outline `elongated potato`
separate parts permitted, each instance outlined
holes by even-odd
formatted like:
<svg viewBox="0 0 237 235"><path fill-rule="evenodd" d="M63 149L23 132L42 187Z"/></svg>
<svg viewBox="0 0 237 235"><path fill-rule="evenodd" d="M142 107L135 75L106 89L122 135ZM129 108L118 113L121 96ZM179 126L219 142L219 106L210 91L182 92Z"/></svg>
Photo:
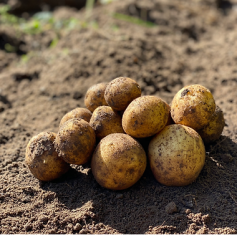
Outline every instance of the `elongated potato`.
<svg viewBox="0 0 237 235"><path fill-rule="evenodd" d="M42 181L50 181L58 178L68 171L70 167L68 163L66 163L63 159L59 157L54 147L54 142L57 134L50 132L41 132L41 133L31 138L26 148L25 161L31 172L36 178Z"/></svg>
<svg viewBox="0 0 237 235"><path fill-rule="evenodd" d="M205 147L203 142L200 136L196 131L189 127L182 125L178 124L174 124L165 127L162 131L155 135L151 141L148 148L148 155L150 162L150 166L154 176L158 182L167 186L183 186L187 185L191 183L197 178L203 167L205 162Z"/></svg>

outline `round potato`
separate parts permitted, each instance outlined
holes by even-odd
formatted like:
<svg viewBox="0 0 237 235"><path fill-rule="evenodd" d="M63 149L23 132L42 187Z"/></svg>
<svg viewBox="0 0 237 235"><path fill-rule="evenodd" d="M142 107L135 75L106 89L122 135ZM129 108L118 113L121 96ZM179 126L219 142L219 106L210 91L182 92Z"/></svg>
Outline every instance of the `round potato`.
<svg viewBox="0 0 237 235"><path fill-rule="evenodd" d="M133 137L138 138L143 138L151 136L157 133L163 129L166 125L168 121L169 111L168 107L166 102L159 98L154 96L142 96L132 101L127 108L124 113L122 119L122 125L125 132Z"/></svg>
<svg viewBox="0 0 237 235"><path fill-rule="evenodd" d="M65 114L61 120L59 127L63 125L64 123L70 119L76 118L80 118L88 122L88 124L92 115L91 111L87 110L89 109L83 108L76 108L74 109L69 112Z"/></svg>
<svg viewBox="0 0 237 235"><path fill-rule="evenodd" d="M149 145L148 150L148 154L150 162L150 166L154 176L158 182L167 186L183 186L187 185L191 183L197 178L203 167L205 162L205 147L202 140L200 136L196 131L189 127L178 124L174 124L165 127L162 131L154 136Z"/></svg>
<svg viewBox="0 0 237 235"><path fill-rule="evenodd" d="M211 118L210 122L203 128L200 130L198 132L202 138L205 144L208 144L212 143L217 140L220 136L224 128L225 124L224 116L222 111L219 106L217 106L215 111Z"/></svg>
<svg viewBox="0 0 237 235"><path fill-rule="evenodd" d="M92 172L97 182L103 187L108 189L117 190L122 190L130 187L136 183L140 179L144 172L146 167L146 156L145 152L142 147L138 142L128 135L121 133L115 133L107 136L101 140L93 154L91 162L91 166Z"/></svg>
<svg viewBox="0 0 237 235"><path fill-rule="evenodd" d="M70 167L68 163L66 163L63 159L59 157L54 147L54 141L56 137L56 134L51 132L43 132L33 137L32 137L27 146L26 149L25 161L31 172L36 178L42 181L50 181L58 178L68 171Z"/></svg>
<svg viewBox="0 0 237 235"><path fill-rule="evenodd" d="M141 91L140 87L136 81L130 78L124 77L120 77L111 81L106 88L105 93L105 99L108 105L113 109L117 111L122 111L126 109L130 102L137 98L141 96Z"/></svg>
<svg viewBox="0 0 237 235"><path fill-rule="evenodd" d="M174 97L172 102L171 109L171 114L172 118L176 124L180 124L188 126L196 130L200 129L207 125L210 120L212 115L215 111L216 106L215 101L210 91L205 87L198 84L187 86L178 91Z"/></svg>
<svg viewBox="0 0 237 235"><path fill-rule="evenodd" d="M87 108L92 112L98 107L101 106L106 106L107 104L107 102L105 100L104 95L107 84L108 83L100 83L95 85L94 85L88 89L86 94L85 97L84 103Z"/></svg>
<svg viewBox="0 0 237 235"><path fill-rule="evenodd" d="M61 126L55 140L56 151L58 152L59 156L63 158L67 162L71 164L81 165L89 161L90 158L95 146L96 140L95 132L89 124L89 123L82 119L70 119Z"/></svg>
<svg viewBox="0 0 237 235"><path fill-rule="evenodd" d="M122 119L120 115L110 107L108 106L101 106L97 108L96 108L93 113L90 122L91 127L94 129L97 138L101 139L110 134L115 133L124 133L124 131L122 127Z"/></svg>

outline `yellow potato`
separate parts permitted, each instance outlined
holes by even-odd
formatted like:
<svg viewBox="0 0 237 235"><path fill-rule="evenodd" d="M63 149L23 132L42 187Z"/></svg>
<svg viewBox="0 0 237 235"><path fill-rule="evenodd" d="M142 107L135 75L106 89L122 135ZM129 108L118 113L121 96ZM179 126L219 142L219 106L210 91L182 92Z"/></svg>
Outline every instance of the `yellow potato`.
<svg viewBox="0 0 237 235"><path fill-rule="evenodd" d="M196 131L189 127L182 125L178 124L174 124L165 127L162 131L154 136L149 145L148 150L148 155L150 162L150 166L154 176L158 182L167 186L183 186L187 185L191 183L197 178L203 167L205 162L205 147L203 142L200 136Z"/></svg>
<svg viewBox="0 0 237 235"><path fill-rule="evenodd" d="M169 111L168 107L166 102L159 98L154 96L142 96L132 101L127 108L124 113L122 119L122 125L125 132L133 137L138 138L143 138L151 136L157 133L163 129L166 125L168 121Z"/></svg>
<svg viewBox="0 0 237 235"><path fill-rule="evenodd" d="M122 111L126 109L130 102L137 98L141 96L141 91L140 87L136 81L130 78L124 77L120 77L111 81L106 88L105 93L105 99L108 105L113 109L117 111Z"/></svg>
<svg viewBox="0 0 237 235"><path fill-rule="evenodd" d="M202 138L205 144L209 144L217 140L220 136L224 128L225 124L224 116L222 111L218 105L209 123L203 128L198 131L198 132Z"/></svg>
<svg viewBox="0 0 237 235"><path fill-rule="evenodd" d="M210 121L211 117L214 112L216 107L214 98L209 90L201 85L196 84L194 85L187 86L183 88L174 96L171 107L171 114L172 118L176 124L180 124L188 126L196 130L203 128Z"/></svg>
<svg viewBox="0 0 237 235"><path fill-rule="evenodd" d="M76 118L80 118L88 122L88 124L92 115L91 111L87 110L89 109L83 108L76 108L74 109L69 112L65 114L61 120L59 127L63 125L64 123L70 119Z"/></svg>
<svg viewBox="0 0 237 235"><path fill-rule="evenodd" d="M82 119L70 119L62 125L56 137L55 142L56 149L59 155L67 162L71 164L81 165L89 161L95 146L96 140L95 132L89 124L89 123Z"/></svg>
<svg viewBox="0 0 237 235"><path fill-rule="evenodd" d="M26 149L25 161L31 172L36 178L42 181L50 181L58 178L68 171L70 167L68 163L66 163L63 159L59 157L54 147L54 141L56 137L56 134L51 132L43 132L33 137L32 137L27 146Z"/></svg>
<svg viewBox="0 0 237 235"><path fill-rule="evenodd" d="M90 122L91 127L94 129L97 138L101 139L110 134L115 133L124 133L124 131L122 127L122 119L120 115L110 107L108 106L101 106L97 108L96 108L93 113Z"/></svg>
<svg viewBox="0 0 237 235"><path fill-rule="evenodd" d="M97 182L103 187L108 189L117 190L122 190L130 187L136 183L140 179L144 172L146 167L146 156L145 152L142 147L138 142L128 135L120 133L115 133L107 136L101 140L93 154L91 162L91 166L92 172Z"/></svg>
<svg viewBox="0 0 237 235"><path fill-rule="evenodd" d="M104 95L107 84L108 83L100 83L95 85L94 85L88 89L86 94L85 97L84 103L87 108L92 112L98 107L101 106L106 106L107 104L107 102L105 100Z"/></svg>

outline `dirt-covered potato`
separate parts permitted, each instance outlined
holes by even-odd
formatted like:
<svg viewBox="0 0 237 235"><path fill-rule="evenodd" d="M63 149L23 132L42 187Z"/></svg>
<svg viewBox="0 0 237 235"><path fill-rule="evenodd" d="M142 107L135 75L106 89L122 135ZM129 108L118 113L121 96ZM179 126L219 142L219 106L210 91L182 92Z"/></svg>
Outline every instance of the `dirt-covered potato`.
<svg viewBox="0 0 237 235"><path fill-rule="evenodd" d="M162 131L155 135L151 141L148 148L148 153L150 164L150 166L154 176L158 182L167 186L183 186L187 185L191 183L197 178L203 167L205 162L205 147L203 142L200 136L196 131L189 127L182 125L178 124L174 124L165 127Z"/></svg>
<svg viewBox="0 0 237 235"><path fill-rule="evenodd" d="M210 122L203 128L199 130L198 131L198 132L202 138L205 144L209 144L212 143L217 140L220 136L224 128L225 124L224 116L222 111L219 106L217 106L215 111L211 118Z"/></svg>
<svg viewBox="0 0 237 235"><path fill-rule="evenodd" d="M51 132L43 132L33 137L32 137L27 146L26 149L25 161L31 172L36 178L42 181L50 181L58 178L68 171L70 167L68 163L66 163L63 159L59 157L54 147L54 141L56 137L56 134Z"/></svg>
<svg viewBox="0 0 237 235"><path fill-rule="evenodd" d="M138 138L143 138L151 136L157 133L163 129L166 125L168 121L169 111L168 107L166 102L159 98L154 96L142 96L132 101L127 108L124 113L122 119L122 125L125 132L133 137Z"/></svg>
<svg viewBox="0 0 237 235"><path fill-rule="evenodd" d="M130 136L122 133L115 133L107 136L101 140L93 154L91 162L91 166L92 172L97 182L103 187L108 189L117 190L122 190L130 187L136 183L140 179L144 172L146 167L146 155L144 150L140 144Z"/></svg>
<svg viewBox="0 0 237 235"><path fill-rule="evenodd" d="M91 127L94 129L97 138L101 139L110 134L115 133L124 133L124 131L122 127L122 119L120 115L110 107L108 106L101 106L97 108L96 108L93 113L90 122Z"/></svg>
<svg viewBox="0 0 237 235"><path fill-rule="evenodd" d="M95 132L89 124L89 123L82 119L70 119L62 125L57 134L55 141L56 151L58 152L59 156L63 158L67 162L71 164L81 165L89 161L95 146L96 140Z"/></svg>
<svg viewBox="0 0 237 235"><path fill-rule="evenodd" d="M63 125L64 123L70 119L76 118L80 118L88 122L88 124L92 115L91 111L86 108L76 108L72 110L64 115L60 122L60 123L59 127Z"/></svg>
<svg viewBox="0 0 237 235"><path fill-rule="evenodd" d="M125 110L129 103L135 99L141 96L141 89L137 82L134 80L130 78L126 77L118 77L110 82L106 88L105 93L105 99L108 105L114 109L114 110L119 111Z"/></svg>
<svg viewBox="0 0 237 235"><path fill-rule="evenodd" d="M172 118L176 124L180 124L188 126L196 130L200 129L207 125L210 120L212 115L215 111L216 106L215 101L211 93L208 89L203 86L198 84L187 86L183 88L174 96L171 107L171 114Z"/></svg>
<svg viewBox="0 0 237 235"><path fill-rule="evenodd" d="M85 96L84 103L87 108L92 112L98 107L101 106L107 106L107 102L105 100L104 95L107 84L108 83L99 83L95 85L94 85L88 89L86 94Z"/></svg>

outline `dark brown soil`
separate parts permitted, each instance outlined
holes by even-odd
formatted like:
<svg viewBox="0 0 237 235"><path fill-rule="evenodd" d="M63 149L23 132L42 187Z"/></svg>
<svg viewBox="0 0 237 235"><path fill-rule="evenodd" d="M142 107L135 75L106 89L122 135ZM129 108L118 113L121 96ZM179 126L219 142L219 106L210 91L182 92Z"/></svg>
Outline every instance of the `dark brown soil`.
<svg viewBox="0 0 237 235"><path fill-rule="evenodd" d="M99 28L90 27L61 32L59 42L55 48L48 47L56 32L48 31L35 36L25 35L20 39L9 29L0 28L0 39L9 40L20 50L15 53L6 53L1 47L0 54L0 219L0 233L237 233L237 58L237 12L233 0L231 8L217 8L215 0L194 0L190 1L180 0L152 0L146 1L130 0L118 1L106 6L97 7L92 18L98 22ZM200 83L211 90L219 107L223 110L226 123L222 136L214 143L206 147L206 163L198 179L187 187L166 187L157 182L148 167L142 178L131 188L121 191L112 191L102 188L93 177L89 163L82 166L72 166L71 170L61 178L52 182L43 183L33 177L25 163L25 148L31 137L43 131L58 131L59 122L65 113L77 107L84 107L84 97L88 88L95 83L108 82L119 76L126 76L135 79L142 88L142 94L158 96L170 103L172 98L179 89L186 85ZM150 28L113 18L110 13L115 12L144 17L158 26ZM79 19L84 15L83 10L79 11L67 8L60 8L54 12L55 19L73 16ZM29 58L27 62L22 61L20 55L28 52Z"/></svg>

